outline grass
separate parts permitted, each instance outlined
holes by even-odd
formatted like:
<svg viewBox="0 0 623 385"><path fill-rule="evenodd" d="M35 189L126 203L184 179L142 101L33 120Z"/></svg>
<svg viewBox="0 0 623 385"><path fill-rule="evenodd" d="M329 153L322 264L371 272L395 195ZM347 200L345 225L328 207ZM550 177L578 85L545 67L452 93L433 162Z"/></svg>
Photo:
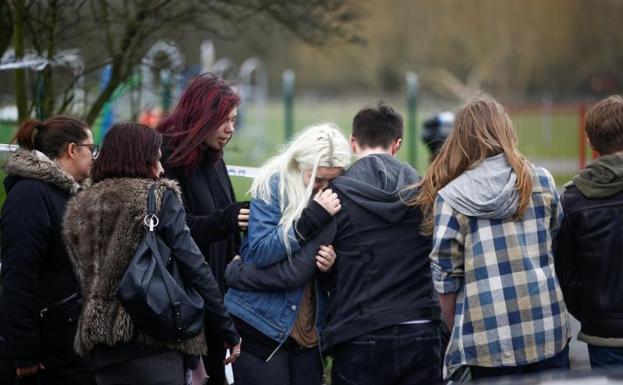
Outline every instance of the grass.
<svg viewBox="0 0 623 385"><path fill-rule="evenodd" d="M546 167L554 176L559 187L566 182L579 170L579 117L577 112L571 109L557 111L544 115L537 111L511 113L511 117L518 132L520 149L533 163ZM237 132L226 150L225 160L229 164L257 167L266 159L276 153L285 140L284 113L282 105L278 103L270 103L267 107L265 115L265 129L258 124L254 124L253 119L259 115L251 109L242 112L243 117L249 124ZM308 102L300 101L294 108L294 126L297 131L309 125L324 121L336 122L345 134L349 133L352 118L363 105L370 105L374 102L362 100L348 101L320 101ZM422 118L430 116L430 113L422 113L417 120L415 168L422 173L427 171L429 152L419 138ZM251 183L243 178L232 178L238 195L247 191ZM406 131L403 146L398 155L404 162L409 158L408 143L410 139ZM406 114L399 101L390 101L401 113ZM590 152L586 149L586 160L590 159Z"/></svg>

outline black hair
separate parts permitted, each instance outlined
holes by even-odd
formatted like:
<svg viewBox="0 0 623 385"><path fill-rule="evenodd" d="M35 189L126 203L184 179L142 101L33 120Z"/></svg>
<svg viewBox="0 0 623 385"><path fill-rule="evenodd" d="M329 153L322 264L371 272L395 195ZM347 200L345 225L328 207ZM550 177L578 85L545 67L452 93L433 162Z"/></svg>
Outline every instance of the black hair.
<svg viewBox="0 0 623 385"><path fill-rule="evenodd" d="M387 148L393 144L396 140L403 137L403 117L391 107L381 102L375 107L367 107L359 111L354 117L352 127L352 135L359 146L365 148L371 148L380 147Z"/></svg>

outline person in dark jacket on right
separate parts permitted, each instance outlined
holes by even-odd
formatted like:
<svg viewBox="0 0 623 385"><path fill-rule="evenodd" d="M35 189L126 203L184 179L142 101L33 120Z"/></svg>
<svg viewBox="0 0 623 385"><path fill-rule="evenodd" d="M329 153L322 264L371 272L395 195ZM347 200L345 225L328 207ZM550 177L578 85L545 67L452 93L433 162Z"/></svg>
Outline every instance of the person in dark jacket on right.
<svg viewBox="0 0 623 385"><path fill-rule="evenodd" d="M591 368L619 366L623 364L623 282L620 278L623 273L623 261L620 254L623 249L623 100L622 96L612 96L597 103L587 114L585 128L592 147L600 156L586 167L566 185L561 200L565 215L555 242L555 266L568 310L581 322L581 330L577 339L587 343Z"/></svg>
<svg viewBox="0 0 623 385"><path fill-rule="evenodd" d="M405 206L416 192L404 189L421 179L414 168L394 158L402 143L403 125L402 117L390 107L381 104L375 108L365 108L358 112L353 121L351 144L357 160L345 173L331 182L330 188L338 194L343 209L335 215L333 222L319 233L318 238L333 244L338 258L325 281L330 294L325 325L320 337L321 348L333 356L332 384L441 384L440 310L433 287L428 257L431 250L431 238L419 233L423 213L417 208ZM310 279L315 269L315 249L304 247L291 258L263 269L235 259L226 269L226 279L229 285L240 290L279 290L300 285Z"/></svg>

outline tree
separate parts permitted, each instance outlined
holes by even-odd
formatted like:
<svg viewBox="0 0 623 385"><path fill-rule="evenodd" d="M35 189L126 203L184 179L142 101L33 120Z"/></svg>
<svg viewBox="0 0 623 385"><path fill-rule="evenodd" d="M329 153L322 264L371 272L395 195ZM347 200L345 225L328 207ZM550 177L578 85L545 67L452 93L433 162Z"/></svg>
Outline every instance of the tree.
<svg viewBox="0 0 623 385"><path fill-rule="evenodd" d="M11 44L13 29L12 17L10 8L8 2L2 1L0 4L0 58Z"/></svg>
<svg viewBox="0 0 623 385"><path fill-rule="evenodd" d="M111 70L110 80L94 99L84 114L88 123L94 122L104 106L118 87L130 78L137 68L150 45L162 38L181 37L189 33L202 33L208 36L222 36L234 38L250 25L277 24L299 39L311 44L321 44L336 39L352 39L353 35L348 28L348 23L357 15L354 4L349 1L335 0L138 0L131 1L111 0L53 0L46 2L35 0L10 0L13 11L13 34L25 25L28 32L23 35L25 44L42 56L52 60L59 49L87 45L97 54L87 58L85 73L90 73L110 64ZM40 74L44 91L42 113L43 117L63 111L71 101L74 78L60 91L55 79L60 76L54 68L48 67ZM21 119L29 115L25 101L26 95L16 93L16 99ZM23 17L17 17L20 4L23 8ZM64 95L59 103L59 95Z"/></svg>

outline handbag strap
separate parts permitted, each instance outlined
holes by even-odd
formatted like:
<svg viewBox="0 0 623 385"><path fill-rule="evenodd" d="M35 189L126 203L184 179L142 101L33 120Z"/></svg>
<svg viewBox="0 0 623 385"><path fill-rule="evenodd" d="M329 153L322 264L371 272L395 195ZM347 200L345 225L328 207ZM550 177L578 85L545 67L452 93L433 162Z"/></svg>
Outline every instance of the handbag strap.
<svg viewBox="0 0 623 385"><path fill-rule="evenodd" d="M155 191L157 187L157 183L153 183L148 192L147 210L147 214L144 218L144 223L148 230L148 231L153 232L156 227L157 227L159 223L159 219L156 213L156 200Z"/></svg>

